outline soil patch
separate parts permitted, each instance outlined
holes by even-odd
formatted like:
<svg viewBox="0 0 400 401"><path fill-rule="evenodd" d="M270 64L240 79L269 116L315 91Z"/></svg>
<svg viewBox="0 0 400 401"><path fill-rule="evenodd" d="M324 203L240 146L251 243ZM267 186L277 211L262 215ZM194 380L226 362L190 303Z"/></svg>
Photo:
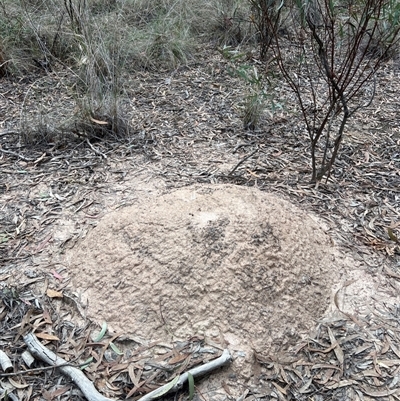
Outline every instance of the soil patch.
<svg viewBox="0 0 400 401"><path fill-rule="evenodd" d="M185 337L193 335L201 335L216 340L223 338L230 345L248 345L257 351L296 343L325 312L331 299L332 287L338 283L348 263L340 254L320 220L276 196L255 189L227 185L186 187L156 198L152 198L112 213L103 218L83 242L67 253L74 284L90 301L88 308L89 316L98 321L103 318L114 330L133 333L148 340Z"/></svg>

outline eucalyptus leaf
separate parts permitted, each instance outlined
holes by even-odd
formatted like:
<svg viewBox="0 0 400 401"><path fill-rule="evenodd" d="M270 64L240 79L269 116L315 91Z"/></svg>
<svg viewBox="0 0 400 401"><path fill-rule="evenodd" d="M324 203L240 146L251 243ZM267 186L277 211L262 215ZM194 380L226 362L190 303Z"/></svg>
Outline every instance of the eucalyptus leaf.
<svg viewBox="0 0 400 401"><path fill-rule="evenodd" d="M107 330L107 323L105 322L103 322L101 331L100 332L96 338L95 337L94 342L97 342L101 341L105 334Z"/></svg>
<svg viewBox="0 0 400 401"><path fill-rule="evenodd" d="M94 358L93 357L89 357L80 367L81 370L83 370L87 368L93 361Z"/></svg>
<svg viewBox="0 0 400 401"><path fill-rule="evenodd" d="M157 397L159 397L163 395L168 393L177 383L179 379L180 376L178 374L172 381L161 388L162 389L158 394L157 392Z"/></svg>
<svg viewBox="0 0 400 401"><path fill-rule="evenodd" d="M118 355L123 355L123 352L120 350L119 349L113 342L110 342L110 346L113 351Z"/></svg>

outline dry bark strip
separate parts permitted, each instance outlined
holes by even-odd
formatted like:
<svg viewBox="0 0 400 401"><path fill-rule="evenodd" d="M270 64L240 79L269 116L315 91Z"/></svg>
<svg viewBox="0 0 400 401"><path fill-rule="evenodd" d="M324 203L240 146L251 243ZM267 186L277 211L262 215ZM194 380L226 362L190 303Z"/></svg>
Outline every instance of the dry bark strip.
<svg viewBox="0 0 400 401"><path fill-rule="evenodd" d="M2 369L4 372L8 373L13 370L13 366L11 361L9 357L4 352L0 350L0 365Z"/></svg>
<svg viewBox="0 0 400 401"><path fill-rule="evenodd" d="M24 336L24 340L31 354L35 357L54 367L58 367L62 373L72 379L89 401L112 401L114 400L103 396L96 390L93 384L85 375L82 371L77 368L68 365L67 361L59 357L53 352L41 344L37 338L32 332ZM174 392L182 388L190 374L195 378L208 374L212 371L230 363L232 359L229 350L224 350L221 356L209 362L194 368L180 375L178 379L173 380L174 384L169 383L143 396L139 401L152 401L171 392Z"/></svg>

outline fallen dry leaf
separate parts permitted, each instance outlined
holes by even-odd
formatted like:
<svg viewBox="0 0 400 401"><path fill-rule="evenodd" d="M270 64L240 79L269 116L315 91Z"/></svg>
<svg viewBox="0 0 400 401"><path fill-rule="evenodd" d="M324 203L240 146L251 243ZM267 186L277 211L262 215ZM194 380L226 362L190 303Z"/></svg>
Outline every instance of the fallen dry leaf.
<svg viewBox="0 0 400 401"><path fill-rule="evenodd" d="M103 125L107 125L110 124L106 121L103 121L96 119L92 117L90 117L90 119L91 121L97 123L95 124Z"/></svg>
<svg viewBox="0 0 400 401"><path fill-rule="evenodd" d="M62 298L63 296L62 292L56 291L57 290L47 289L46 293L48 297L53 298Z"/></svg>
<svg viewBox="0 0 400 401"><path fill-rule="evenodd" d="M58 341L60 340L57 336L42 332L40 333L35 333L35 334L38 338L50 341Z"/></svg>
<svg viewBox="0 0 400 401"><path fill-rule="evenodd" d="M180 354L170 359L168 362L169 365L173 365L183 361L184 360L190 355L188 354Z"/></svg>
<svg viewBox="0 0 400 401"><path fill-rule="evenodd" d="M23 389L28 387L31 385L28 383L21 383L10 377L11 378L8 378L9 381L12 386L18 389Z"/></svg>

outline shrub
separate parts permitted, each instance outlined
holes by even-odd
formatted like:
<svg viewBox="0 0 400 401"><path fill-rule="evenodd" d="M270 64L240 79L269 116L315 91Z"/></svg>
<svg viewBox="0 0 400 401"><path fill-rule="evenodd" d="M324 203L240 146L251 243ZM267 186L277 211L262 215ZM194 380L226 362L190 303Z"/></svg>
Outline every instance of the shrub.
<svg viewBox="0 0 400 401"><path fill-rule="evenodd" d="M266 8L263 17L269 33L266 44L271 47L283 77L295 93L309 137L312 169L312 181L316 182L329 175L337 157L348 120L360 109L371 104L375 94L375 74L397 44L399 36L400 3L394 0L339 0L296 0L289 9L295 33L289 40L277 31L277 9ZM260 4L265 1L257 0Z"/></svg>

